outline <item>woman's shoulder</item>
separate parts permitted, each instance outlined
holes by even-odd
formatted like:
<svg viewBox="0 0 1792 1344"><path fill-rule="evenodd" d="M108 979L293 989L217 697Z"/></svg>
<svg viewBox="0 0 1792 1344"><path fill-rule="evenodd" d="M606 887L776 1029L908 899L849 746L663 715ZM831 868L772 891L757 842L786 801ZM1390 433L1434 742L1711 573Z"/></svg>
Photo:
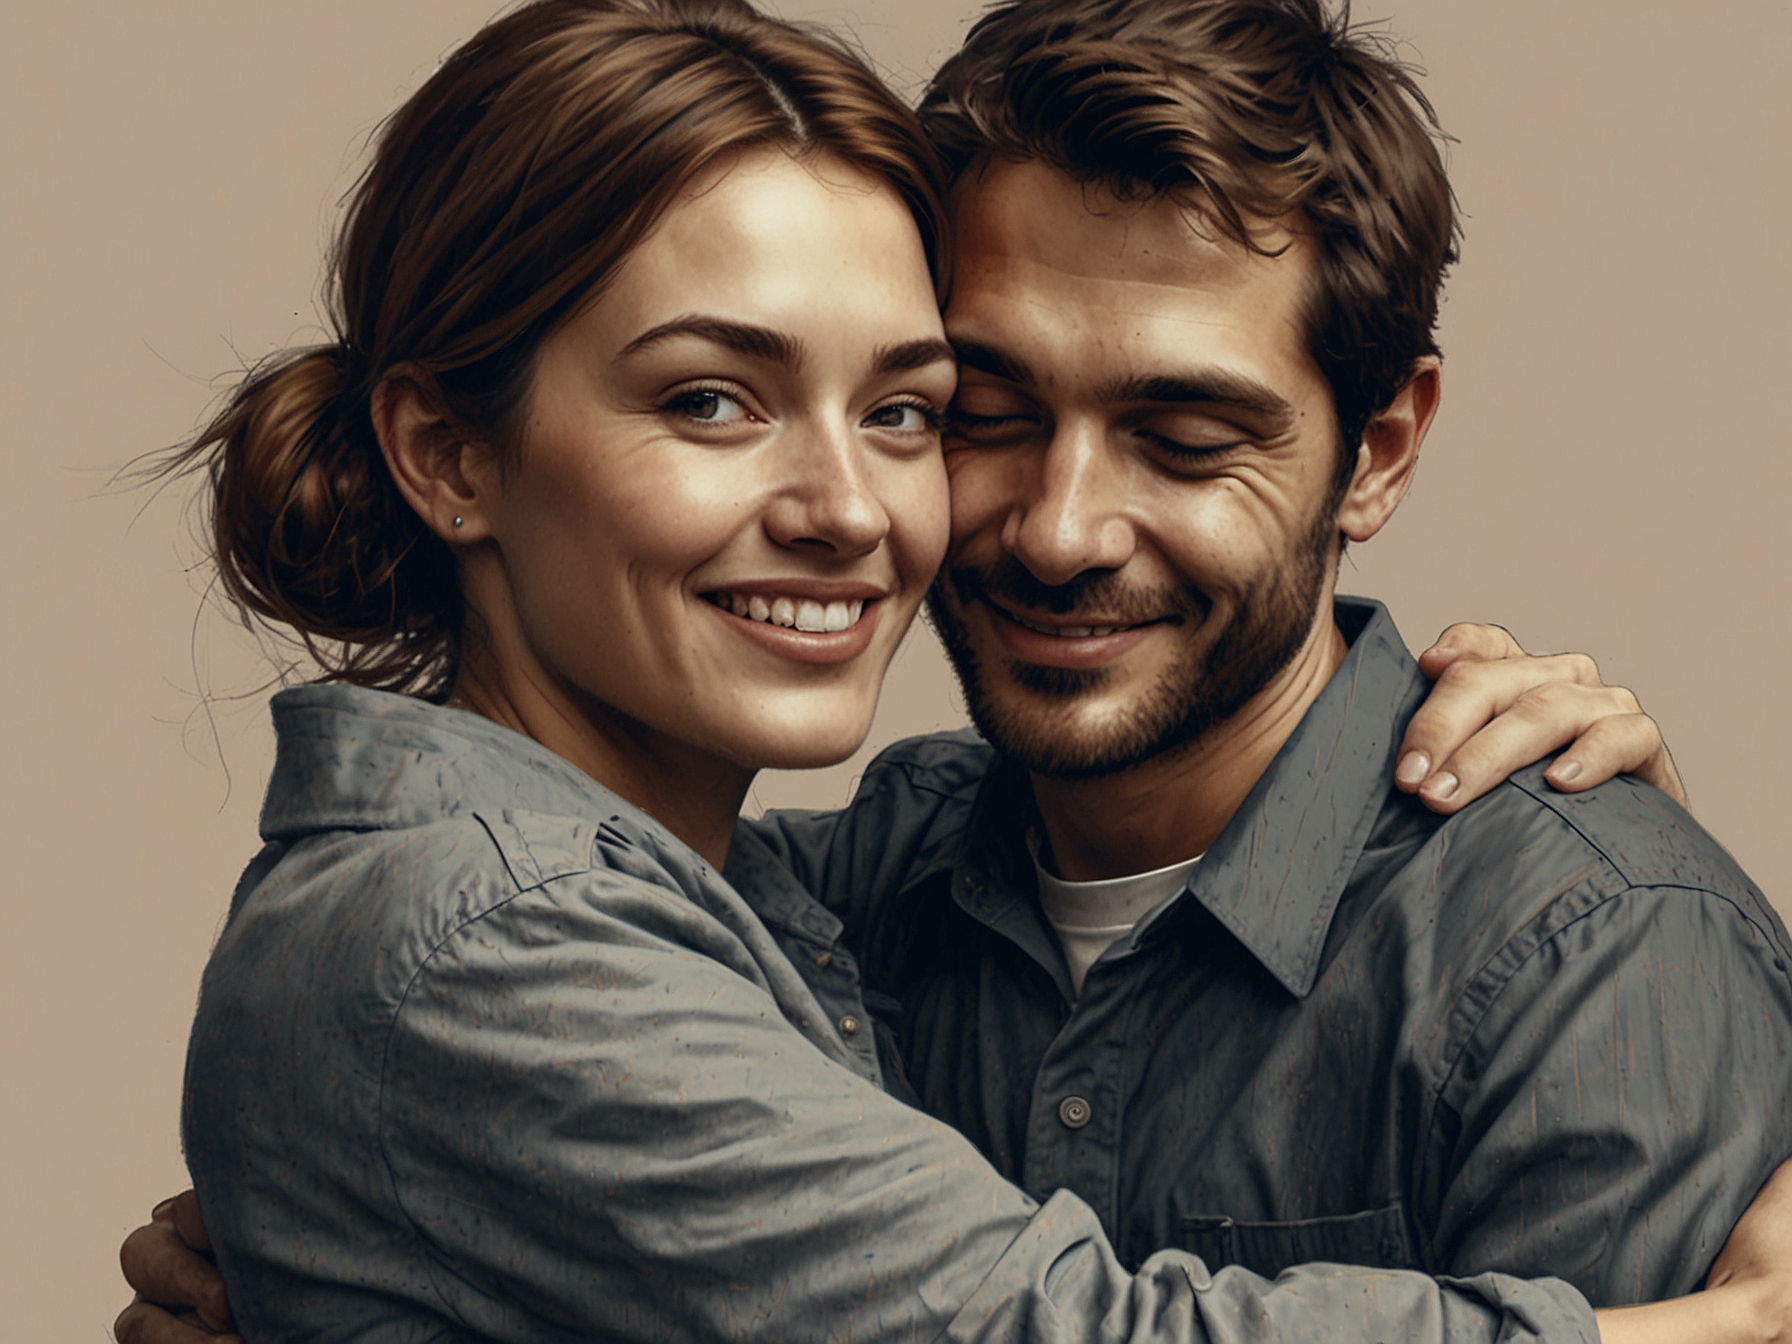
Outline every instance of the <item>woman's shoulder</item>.
<svg viewBox="0 0 1792 1344"><path fill-rule="evenodd" d="M280 756L262 825L270 847L250 866L206 972L191 1062L211 1079L262 1073L269 1058L290 1061L268 1087L290 1083L290 1068L316 1081L377 1076L392 1038L424 1003L452 1002L475 1014L520 993L572 998L592 983L679 983L739 995L793 1021L826 1023L784 950L741 896L700 857L647 816L521 739L476 722L465 732L453 712L334 688L307 688L276 703Z"/></svg>
<svg viewBox="0 0 1792 1344"><path fill-rule="evenodd" d="M456 945L476 944L480 958L503 958L508 948L616 939L620 930L687 945L707 945L715 919L697 884L615 819L558 815L518 808L477 808L407 826L320 829L266 848L247 872L207 969L207 991L229 988L231 997L250 996L275 1008L296 995L315 1002L343 988L355 1013L389 1014L434 958L470 955Z"/></svg>

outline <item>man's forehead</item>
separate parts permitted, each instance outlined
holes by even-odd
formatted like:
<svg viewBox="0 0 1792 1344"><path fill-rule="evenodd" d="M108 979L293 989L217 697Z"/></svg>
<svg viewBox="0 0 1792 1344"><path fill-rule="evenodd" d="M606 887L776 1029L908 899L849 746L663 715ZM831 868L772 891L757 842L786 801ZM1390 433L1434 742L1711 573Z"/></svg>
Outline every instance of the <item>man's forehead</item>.
<svg viewBox="0 0 1792 1344"><path fill-rule="evenodd" d="M1167 195L1132 200L1101 183L1081 181L1043 162L997 160L964 175L953 195L958 263L967 268L1041 267L1066 277L1102 282L1211 288L1272 282L1309 264L1305 241L1272 223L1263 224L1257 252L1221 234L1190 201Z"/></svg>
<svg viewBox="0 0 1792 1344"><path fill-rule="evenodd" d="M1290 396L1296 384L1319 379L1306 347L1304 309L1313 254L1305 239L1265 238L1265 245L1289 244L1277 255L1264 255L1221 237L1175 200L1129 201L1038 162L996 163L954 193L961 225L946 326L955 345L1030 370L1028 381L1069 389L1198 367L1231 367Z"/></svg>

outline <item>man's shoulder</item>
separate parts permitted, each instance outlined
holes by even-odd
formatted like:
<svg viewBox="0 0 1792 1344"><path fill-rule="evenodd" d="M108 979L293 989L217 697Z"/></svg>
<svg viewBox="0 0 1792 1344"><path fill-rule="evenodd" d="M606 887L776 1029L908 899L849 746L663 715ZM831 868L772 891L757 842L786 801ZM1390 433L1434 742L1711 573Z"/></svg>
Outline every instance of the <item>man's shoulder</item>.
<svg viewBox="0 0 1792 1344"><path fill-rule="evenodd" d="M1656 788L1624 775L1581 793L1555 791L1543 778L1550 762L1544 760L1517 772L1485 798L1445 823L1439 832L1467 858L1475 855L1559 885L1575 877L1606 895L1651 892L1668 899L1712 899L1730 904L1785 953L1792 953L1784 927L1763 894L1720 843L1684 809Z"/></svg>
<svg viewBox="0 0 1792 1344"><path fill-rule="evenodd" d="M1792 944L1771 905L1714 838L1673 801L1650 786L1622 777L1581 794L1558 794L1542 779L1547 762L1523 770L1454 817L1398 823L1404 804L1389 809L1391 846L1381 851L1394 870L1383 869L1352 921L1373 940L1392 935L1376 955L1393 956L1405 966L1407 983L1428 985L1427 1035L1447 1060L1501 1017L1490 1008L1503 997L1509 1012L1528 995L1566 993L1562 977L1619 977L1628 964L1652 973L1703 955L1748 966L1781 995Z"/></svg>

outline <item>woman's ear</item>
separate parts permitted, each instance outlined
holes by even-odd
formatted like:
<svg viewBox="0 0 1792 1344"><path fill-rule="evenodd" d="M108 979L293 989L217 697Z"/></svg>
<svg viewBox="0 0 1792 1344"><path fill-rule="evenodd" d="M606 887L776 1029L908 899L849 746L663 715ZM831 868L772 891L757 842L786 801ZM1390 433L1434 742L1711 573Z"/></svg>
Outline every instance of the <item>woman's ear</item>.
<svg viewBox="0 0 1792 1344"><path fill-rule="evenodd" d="M1365 428L1356 470L1338 508L1337 529L1354 542L1364 542L1376 534L1392 515L1411 483L1421 446L1439 406L1441 395L1441 370L1439 357L1430 354L1419 358L1410 377L1387 407L1375 414Z"/></svg>
<svg viewBox="0 0 1792 1344"><path fill-rule="evenodd" d="M388 468L402 495L428 527L446 541L460 545L490 536L487 506L498 483L490 450L440 407L431 390L416 376L397 371L375 386L370 407L373 427Z"/></svg>

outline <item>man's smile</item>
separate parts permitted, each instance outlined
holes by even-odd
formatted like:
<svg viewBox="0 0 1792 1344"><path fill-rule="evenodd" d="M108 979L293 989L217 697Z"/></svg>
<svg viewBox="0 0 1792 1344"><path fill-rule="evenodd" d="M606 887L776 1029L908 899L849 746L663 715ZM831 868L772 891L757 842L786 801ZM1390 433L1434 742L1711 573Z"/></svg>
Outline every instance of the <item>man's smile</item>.
<svg viewBox="0 0 1792 1344"><path fill-rule="evenodd" d="M973 603L989 613L991 627L1006 653L1018 661L1032 665L1090 671L1104 666L1148 640L1155 631L1181 621L1174 615L1129 621L1113 613L1085 613L1049 614L1030 609L1016 610L983 591L978 593Z"/></svg>

